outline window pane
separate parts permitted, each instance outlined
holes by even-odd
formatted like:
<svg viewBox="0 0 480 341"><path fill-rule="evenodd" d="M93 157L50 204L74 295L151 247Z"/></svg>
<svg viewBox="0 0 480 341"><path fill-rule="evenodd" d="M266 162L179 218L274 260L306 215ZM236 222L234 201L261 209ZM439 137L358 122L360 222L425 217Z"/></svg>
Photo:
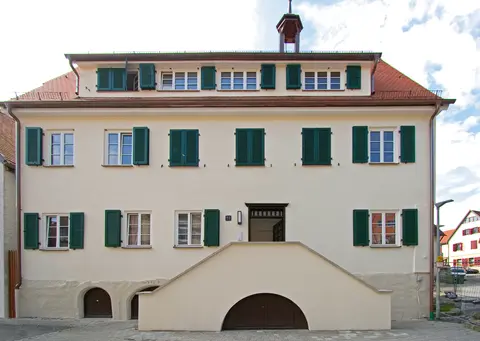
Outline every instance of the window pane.
<svg viewBox="0 0 480 341"><path fill-rule="evenodd" d="M370 162L379 162L381 161L380 154L379 152L371 152L370 155Z"/></svg>
<svg viewBox="0 0 480 341"><path fill-rule="evenodd" d="M48 216L47 219L47 246L50 247L56 247L57 235L57 217L55 216Z"/></svg>
<svg viewBox="0 0 480 341"><path fill-rule="evenodd" d="M391 152L393 152L394 148L392 147L394 146L393 142L384 142L384 151Z"/></svg>
<svg viewBox="0 0 480 341"><path fill-rule="evenodd" d="M73 134L69 133L65 133L67 134L64 134L64 143L67 144L73 144Z"/></svg>
<svg viewBox="0 0 480 341"><path fill-rule="evenodd" d="M142 214L141 217L141 245L150 245L150 214Z"/></svg>
<svg viewBox="0 0 480 341"><path fill-rule="evenodd" d="M60 144L52 144L51 150L51 154L54 155L60 155L61 149L61 148Z"/></svg>
<svg viewBox="0 0 480 341"><path fill-rule="evenodd" d="M108 149L108 153L111 154L118 154L118 144L109 144Z"/></svg>
<svg viewBox="0 0 480 341"><path fill-rule="evenodd" d="M128 220L128 245L137 245L138 241L138 214L128 214L127 218Z"/></svg>
<svg viewBox="0 0 480 341"><path fill-rule="evenodd" d="M372 141L376 141L380 142L380 132L376 131L371 131L370 134L370 140Z"/></svg>
<svg viewBox="0 0 480 341"><path fill-rule="evenodd" d="M189 72L187 76L188 78L187 80L188 84L187 86L189 90L196 90L197 88L197 73L195 72Z"/></svg>
<svg viewBox="0 0 480 341"><path fill-rule="evenodd" d="M162 73L162 89L169 90L171 90L173 87L173 75L170 73Z"/></svg>
<svg viewBox="0 0 480 341"><path fill-rule="evenodd" d="M370 144L370 148L371 152L380 152L380 142L371 142Z"/></svg>
<svg viewBox="0 0 480 341"><path fill-rule="evenodd" d="M131 155L132 153L132 145L123 145L122 148L122 155Z"/></svg>
<svg viewBox="0 0 480 341"><path fill-rule="evenodd" d="M69 156L67 155L65 156L64 157L64 164L67 165L73 165L73 156Z"/></svg>
<svg viewBox="0 0 480 341"><path fill-rule="evenodd" d="M67 155L73 155L73 152L74 148L72 144L65 144L64 147L64 154Z"/></svg>
<svg viewBox="0 0 480 341"><path fill-rule="evenodd" d="M257 87L256 73L254 72L247 72L247 89L250 90L255 90Z"/></svg>
<svg viewBox="0 0 480 341"><path fill-rule="evenodd" d="M61 134L55 133L57 134L52 134L51 137L51 143L54 144L54 143L56 144L60 144L61 142Z"/></svg>
<svg viewBox="0 0 480 341"><path fill-rule="evenodd" d="M394 162L394 156L393 152L384 152L384 160L382 161L387 162Z"/></svg>
<svg viewBox="0 0 480 341"><path fill-rule="evenodd" d="M185 73L183 72L177 72L179 73L175 73L175 89L178 90L184 90L185 88Z"/></svg>
<svg viewBox="0 0 480 341"><path fill-rule="evenodd" d="M308 90L314 90L315 88L315 73L313 72L306 72L305 75L305 89Z"/></svg>
<svg viewBox="0 0 480 341"><path fill-rule="evenodd" d="M132 164L132 155L122 155L122 165L127 165Z"/></svg>
<svg viewBox="0 0 480 341"><path fill-rule="evenodd" d="M244 88L243 81L244 83L243 72L234 72L234 83L233 85L234 89L239 90L243 89Z"/></svg>
<svg viewBox="0 0 480 341"><path fill-rule="evenodd" d="M52 156L51 161L52 165L60 165L61 163L60 164L61 159L59 155L55 156Z"/></svg>
<svg viewBox="0 0 480 341"><path fill-rule="evenodd" d="M384 137L384 141L389 141L393 142L393 136L394 136L392 131L385 131L383 137Z"/></svg>
<svg viewBox="0 0 480 341"><path fill-rule="evenodd" d="M113 165L118 164L118 155L112 154L113 155L109 155L108 159L108 163L109 165Z"/></svg>
<svg viewBox="0 0 480 341"><path fill-rule="evenodd" d="M109 133L108 136L108 143L111 144L117 144L118 142L118 134L116 133Z"/></svg>
<svg viewBox="0 0 480 341"><path fill-rule="evenodd" d="M192 233L191 243L194 245L200 245L201 243L201 213L192 213L191 216L192 221L192 225L191 229Z"/></svg>
<svg viewBox="0 0 480 341"><path fill-rule="evenodd" d="M130 134L122 134L122 144L125 145L132 145L132 135Z"/></svg>
<svg viewBox="0 0 480 341"><path fill-rule="evenodd" d="M60 226L68 226L69 217L67 216L61 216L60 219Z"/></svg>
<svg viewBox="0 0 480 341"><path fill-rule="evenodd" d="M333 90L339 90L340 88L340 72L331 72L330 77L330 88Z"/></svg>
<svg viewBox="0 0 480 341"><path fill-rule="evenodd" d="M222 72L221 75L221 89L231 89L231 73L229 72Z"/></svg>
<svg viewBox="0 0 480 341"><path fill-rule="evenodd" d="M177 237L178 241L176 242L180 245L183 245L188 244L188 214L184 213L178 215L178 224Z"/></svg>

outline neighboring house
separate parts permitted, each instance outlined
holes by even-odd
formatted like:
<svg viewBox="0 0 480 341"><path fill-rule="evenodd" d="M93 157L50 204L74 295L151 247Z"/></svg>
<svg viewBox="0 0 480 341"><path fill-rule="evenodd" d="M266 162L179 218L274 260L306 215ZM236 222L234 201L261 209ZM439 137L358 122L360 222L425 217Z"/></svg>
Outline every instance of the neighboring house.
<svg viewBox="0 0 480 341"><path fill-rule="evenodd" d="M441 239L443 256L448 259L449 266L456 266L477 268L480 269L480 211L474 210L470 210L455 229L444 231L446 236Z"/></svg>
<svg viewBox="0 0 480 341"><path fill-rule="evenodd" d="M16 231L15 188L15 121L0 111L0 318L9 317L10 302L9 287L10 281L15 279L10 279L9 272L8 251L17 249Z"/></svg>
<svg viewBox="0 0 480 341"><path fill-rule="evenodd" d="M425 89L382 60L381 53L347 52L299 53L298 47L301 22L297 15L285 14L278 26L282 52L135 53L119 54L66 54L78 77L78 97L37 100L20 99L2 103L21 123L22 262L22 282L19 292L19 316L65 318L86 317L139 318L140 330L214 330L244 328L389 329L392 321L425 317L431 312L433 196L431 119L456 100L444 99ZM284 42L295 43L295 52L283 53Z"/></svg>

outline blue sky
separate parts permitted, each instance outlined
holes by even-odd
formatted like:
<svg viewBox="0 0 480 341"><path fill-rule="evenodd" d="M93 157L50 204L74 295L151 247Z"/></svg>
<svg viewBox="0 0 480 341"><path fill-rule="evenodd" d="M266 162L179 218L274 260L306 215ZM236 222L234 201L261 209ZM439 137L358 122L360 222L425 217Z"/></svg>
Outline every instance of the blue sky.
<svg viewBox="0 0 480 341"><path fill-rule="evenodd" d="M372 50L382 52L386 61L427 88L444 90L443 96L457 98L457 103L439 117L437 143L438 200L452 198L457 201L442 208L442 222L450 228L457 224L469 208L480 210L480 1L472 0L293 0L293 10L301 15L304 25L301 46L302 50ZM281 16L288 9L288 0L137 0L133 3L119 0L85 0L73 7L70 2L62 0L1 1L0 13L11 13L2 18L2 27L7 28L0 32L3 50L0 56L0 100L12 97L15 92L25 92L40 85L45 81L70 70L63 53L77 52L249 50L278 50L278 38L275 26Z"/></svg>

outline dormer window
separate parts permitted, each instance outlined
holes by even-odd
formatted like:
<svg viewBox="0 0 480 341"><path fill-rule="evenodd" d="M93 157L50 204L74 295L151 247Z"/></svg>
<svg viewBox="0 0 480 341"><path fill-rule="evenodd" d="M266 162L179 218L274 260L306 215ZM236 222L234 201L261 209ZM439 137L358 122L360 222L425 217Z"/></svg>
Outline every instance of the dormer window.
<svg viewBox="0 0 480 341"><path fill-rule="evenodd" d="M341 81L341 71L306 71L304 75L304 90L342 90Z"/></svg>
<svg viewBox="0 0 480 341"><path fill-rule="evenodd" d="M258 87L257 82L257 71L229 71L227 72L221 72L221 83L220 90L257 90Z"/></svg>
<svg viewBox="0 0 480 341"><path fill-rule="evenodd" d="M162 72L161 77L162 77L161 84L161 90L198 90L198 72Z"/></svg>

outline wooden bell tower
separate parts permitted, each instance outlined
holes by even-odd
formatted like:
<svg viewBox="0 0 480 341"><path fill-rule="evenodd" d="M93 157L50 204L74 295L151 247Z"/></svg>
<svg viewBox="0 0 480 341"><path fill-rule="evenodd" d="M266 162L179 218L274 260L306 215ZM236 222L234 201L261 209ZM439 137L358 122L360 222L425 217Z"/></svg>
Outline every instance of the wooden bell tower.
<svg viewBox="0 0 480 341"><path fill-rule="evenodd" d="M289 9L288 13L284 14L279 22L276 27L280 37L280 42L279 50L281 53L285 52L287 44L294 44L295 48L294 52L297 53L300 51L300 33L303 29L303 25L301 21L300 16L292 13L292 0L289 0Z"/></svg>

